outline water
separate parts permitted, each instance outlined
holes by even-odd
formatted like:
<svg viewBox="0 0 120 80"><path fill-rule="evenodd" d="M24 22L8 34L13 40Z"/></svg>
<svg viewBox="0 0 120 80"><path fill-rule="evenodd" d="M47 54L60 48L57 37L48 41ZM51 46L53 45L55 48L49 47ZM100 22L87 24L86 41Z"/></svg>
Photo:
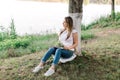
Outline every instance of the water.
<svg viewBox="0 0 120 80"><path fill-rule="evenodd" d="M59 29L62 28L62 22L64 19L64 17L68 15L68 4L66 3L55 3L39 2L25 1L7 0L0 0L0 26L5 26L3 27L8 28L10 26L11 18L13 18L15 23L16 28L16 32L20 35L29 34L37 34L35 33L41 34L46 32L46 29L48 33L54 32L58 32ZM84 5L83 8L83 18L82 23L84 24L88 24L101 16L106 16L106 15L111 13L111 5L101 5L91 4L89 5ZM116 6L116 11L120 11L120 6Z"/></svg>
<svg viewBox="0 0 120 80"><path fill-rule="evenodd" d="M90 4L88 5L84 5L83 8L83 18L82 23L86 24L86 25L94 21L95 20L96 20L101 17L103 16L107 16L107 15L111 14L111 5L104 5L100 4L102 5L94 4ZM116 5L115 8L115 12L120 12L120 6Z"/></svg>

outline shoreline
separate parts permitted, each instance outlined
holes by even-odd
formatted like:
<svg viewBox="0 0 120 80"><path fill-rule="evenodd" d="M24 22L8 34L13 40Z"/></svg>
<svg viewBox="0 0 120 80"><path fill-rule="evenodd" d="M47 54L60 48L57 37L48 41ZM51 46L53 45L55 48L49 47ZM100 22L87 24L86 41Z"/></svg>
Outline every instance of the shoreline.
<svg viewBox="0 0 120 80"><path fill-rule="evenodd" d="M84 4L107 4L111 5L111 0L107 1L102 0L104 1L100 0L101 1L92 0L87 0L82 3ZM45 2L57 2L55 3L59 2L64 3L69 3L69 0L17 0L20 1L32 1ZM120 5L120 1L119 0L115 0L115 5Z"/></svg>

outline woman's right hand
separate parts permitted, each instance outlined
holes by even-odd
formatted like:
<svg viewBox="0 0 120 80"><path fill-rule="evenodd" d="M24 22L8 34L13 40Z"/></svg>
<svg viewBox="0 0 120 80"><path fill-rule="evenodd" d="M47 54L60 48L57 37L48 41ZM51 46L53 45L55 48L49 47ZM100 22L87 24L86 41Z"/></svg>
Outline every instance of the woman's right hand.
<svg viewBox="0 0 120 80"><path fill-rule="evenodd" d="M64 49L69 50L71 49L71 47L65 46L64 45Z"/></svg>

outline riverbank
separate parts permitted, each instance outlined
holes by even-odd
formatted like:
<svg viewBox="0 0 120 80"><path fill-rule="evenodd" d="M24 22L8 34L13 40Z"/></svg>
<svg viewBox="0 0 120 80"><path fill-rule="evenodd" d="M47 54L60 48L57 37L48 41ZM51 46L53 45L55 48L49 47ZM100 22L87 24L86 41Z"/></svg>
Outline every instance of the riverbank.
<svg viewBox="0 0 120 80"><path fill-rule="evenodd" d="M27 34L26 39L27 37L32 39L30 44L26 48L22 47L16 49L10 48L8 50L0 51L0 56L4 56L0 58L0 80L55 80L96 80L119 80L120 68L119 63L120 65L120 25L119 27L120 21L120 17L118 14L114 20L109 17L103 20L102 19L103 23L100 18L99 22L92 25L94 27L87 28L89 29L82 30L82 40L81 44L82 52L83 55L81 56L77 56L73 61L63 64L59 63L56 69L56 73L49 77L46 77L43 75L47 70L51 64L53 59L52 57L47 61L45 66L43 70L36 74L32 73L32 69L33 70L35 66L37 66L40 60L47 50L48 48L53 46L57 40L57 34L43 35L34 35L30 36L28 35ZM105 22L105 25L107 20L107 24L111 24L112 22L112 26L107 25L104 27L103 28ZM101 23L101 27L99 23L100 21ZM29 53L29 49L31 52L33 53Z"/></svg>
<svg viewBox="0 0 120 80"><path fill-rule="evenodd" d="M89 3L98 4L111 4L111 0L83 0L84 2L84 4L91 4ZM47 2L63 2L63 3L67 2L68 4L69 0L21 0L24 1L34 1ZM115 0L115 4L119 5L120 3L120 1L119 0Z"/></svg>
<svg viewBox="0 0 120 80"><path fill-rule="evenodd" d="M52 62L52 58L49 59L46 64L44 69L38 73L36 74L32 73L32 69L33 70L35 66L37 66L41 58L47 50L43 50L36 52L32 54L26 55L19 57L15 57L4 59L0 59L0 71L1 77L0 75L0 80L29 80L55 80L78 80L102 80L119 80L120 68L119 69L120 59L120 46L119 48L120 40L120 32L119 34L120 27L115 27L114 25L114 27L91 29L86 31L86 33L91 33L95 35L95 37L86 39L87 40L82 40L82 54L85 54L82 56L77 56L73 61L63 64L59 63L56 70L55 74L49 77L46 77L43 75L47 70L51 64ZM49 43L53 42L54 38L51 40L43 38L46 40L49 40ZM49 44L46 43L43 43L42 46L42 47ZM36 42L38 43L43 42L41 38L40 42ZM37 47L32 47L34 50L34 48L37 49ZM34 43L33 46L35 45ZM47 36L46 38L48 38Z"/></svg>

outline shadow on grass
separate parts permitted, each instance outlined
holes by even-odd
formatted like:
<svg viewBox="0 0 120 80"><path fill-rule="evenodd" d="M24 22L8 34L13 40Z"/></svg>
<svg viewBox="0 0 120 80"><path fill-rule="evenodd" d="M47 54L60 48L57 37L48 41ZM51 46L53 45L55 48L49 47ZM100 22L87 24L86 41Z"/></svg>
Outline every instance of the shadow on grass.
<svg viewBox="0 0 120 80"><path fill-rule="evenodd" d="M92 73L93 74L95 68L93 67L97 66L101 66L102 65L98 62L100 61L95 60L92 56L86 56L88 57L83 56L79 56L75 58L76 59L72 61L65 64L61 64L60 66L63 73L60 75L68 77L68 80L74 80L72 79L76 80L81 79L86 79L83 77L87 76L86 80L87 79L91 79L87 77L91 77L88 75ZM95 78L90 78L93 79ZM65 73L67 74L64 74Z"/></svg>
<svg viewBox="0 0 120 80"><path fill-rule="evenodd" d="M98 80L100 79L102 74L103 74L104 71L100 70L102 68L104 68L103 62L102 64L99 60L94 59L92 56L77 56L73 61L65 63L59 63L57 67L56 72L53 76L55 80L83 80L81 79L85 80L89 80L87 79L92 80L96 80L94 79ZM52 63L52 59L51 61L49 61L48 60L47 65L50 65ZM98 69L99 67L100 69Z"/></svg>
<svg viewBox="0 0 120 80"><path fill-rule="evenodd" d="M59 76L60 76L59 79L55 79L57 80L61 79L59 80L63 80L60 77L65 77L65 79L64 80L102 80L100 79L105 80L111 80L115 79L115 80L119 79L119 75L118 75L117 71L119 68L119 66L117 66L117 63L114 62L117 60L113 60L113 59L109 57L110 58L105 57L101 57L100 59L95 58L92 56L89 55L85 56L77 56L73 61L65 63L65 64L60 63L58 66L57 71L56 69L56 74L54 75ZM116 69L114 66L116 65Z"/></svg>
<svg viewBox="0 0 120 80"><path fill-rule="evenodd" d="M29 60L29 61L27 60L20 64L21 66L17 68L15 68L12 70L8 70L1 76L0 80L119 80L119 72L120 66L118 66L118 64L120 60L117 59L119 58L115 58L104 56L102 56L99 58L94 57L90 55L85 55L87 56L77 56L73 61L65 63L64 64L60 63L56 66L56 71L53 75L49 77L45 77L44 74L49 68L51 64L53 59L48 60L46 64L44 69L40 71L36 74L32 73L31 70L32 69L38 64L39 60ZM9 76L6 75L9 74ZM4 77L5 76L7 77Z"/></svg>

